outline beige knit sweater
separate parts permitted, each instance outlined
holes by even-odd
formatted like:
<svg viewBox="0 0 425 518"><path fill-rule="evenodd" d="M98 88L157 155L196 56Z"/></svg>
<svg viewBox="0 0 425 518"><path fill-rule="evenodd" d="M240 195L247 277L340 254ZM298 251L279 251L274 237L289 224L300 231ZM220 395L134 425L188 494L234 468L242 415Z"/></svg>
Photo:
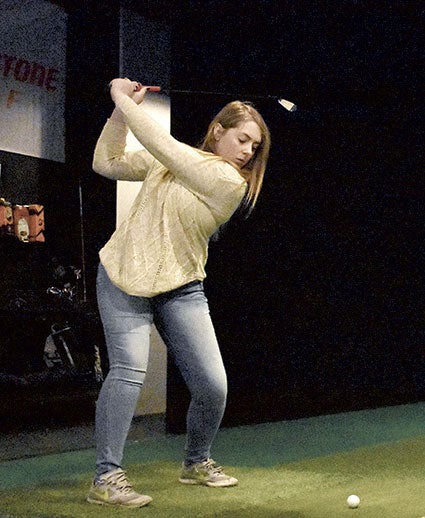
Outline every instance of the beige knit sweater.
<svg viewBox="0 0 425 518"><path fill-rule="evenodd" d="M123 97L115 104L124 116L125 124L109 119L105 125L96 145L93 162L94 171L113 180L144 181L126 219L100 251L100 259L113 283L130 295L149 297L174 289L194 280L204 280L209 239L219 226L229 219L245 195L247 184L237 170L224 160L210 153L202 152L177 141L139 106L127 97ZM128 127L144 146L143 150L124 152Z"/></svg>

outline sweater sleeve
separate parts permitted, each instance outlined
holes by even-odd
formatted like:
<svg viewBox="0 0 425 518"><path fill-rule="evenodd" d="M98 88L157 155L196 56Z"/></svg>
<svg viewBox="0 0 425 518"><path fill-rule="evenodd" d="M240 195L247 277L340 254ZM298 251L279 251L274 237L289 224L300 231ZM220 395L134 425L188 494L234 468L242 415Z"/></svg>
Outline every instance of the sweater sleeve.
<svg viewBox="0 0 425 518"><path fill-rule="evenodd" d="M126 141L126 137L128 129L126 125L116 121L109 119L105 125L98 140L95 148L92 167L95 172L101 175L114 180L139 181L144 180L155 159L148 151L142 149L137 151L125 152Z"/></svg>
<svg viewBox="0 0 425 518"><path fill-rule="evenodd" d="M132 99L123 95L116 102L116 107L121 111L128 126L136 137L153 156L188 188L201 197L209 198L219 193L222 199L226 197L223 191L228 191L229 196L239 198L238 203L245 193L246 183L235 167L222 159L211 154L204 153L178 141L166 130L146 113L141 106L137 105Z"/></svg>

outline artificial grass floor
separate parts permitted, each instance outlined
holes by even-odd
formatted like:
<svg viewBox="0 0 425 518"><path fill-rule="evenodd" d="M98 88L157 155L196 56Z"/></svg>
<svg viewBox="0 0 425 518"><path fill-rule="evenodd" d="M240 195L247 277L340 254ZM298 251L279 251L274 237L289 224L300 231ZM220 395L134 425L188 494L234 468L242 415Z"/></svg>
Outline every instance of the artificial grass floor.
<svg viewBox="0 0 425 518"><path fill-rule="evenodd" d="M226 463L226 471L239 478L240 485L233 488L220 489L181 485L177 481L181 453L184 443L184 436L173 436L127 444L126 469L136 489L151 495L155 499L148 507L135 510L96 506L85 503L85 498L92 475L93 451L87 450L0 463L0 518L106 517L141 514L153 517L233 517L342 518L346 516L377 518L421 518L425 516L425 404L419 404L396 407L222 430L217 438L213 455ZM357 493L361 499L360 508L353 510L348 508L345 502L348 494Z"/></svg>

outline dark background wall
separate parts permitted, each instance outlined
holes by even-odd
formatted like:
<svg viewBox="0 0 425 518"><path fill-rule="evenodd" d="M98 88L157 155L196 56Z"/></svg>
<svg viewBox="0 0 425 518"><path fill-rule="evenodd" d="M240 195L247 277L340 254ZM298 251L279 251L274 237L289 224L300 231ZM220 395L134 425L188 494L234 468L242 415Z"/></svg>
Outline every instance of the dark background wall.
<svg viewBox="0 0 425 518"><path fill-rule="evenodd" d="M82 2L80 8L68 8L66 117L67 123L66 148L66 159L70 175L81 185L84 234L84 259L86 272L88 296L95 299L94 285L98 261L98 251L115 229L116 199L116 187L114 183L93 173L92 166L93 152L98 137L113 108L107 88L110 79L119 75L120 2Z"/></svg>
<svg viewBox="0 0 425 518"><path fill-rule="evenodd" d="M172 95L173 130L180 139L196 144L211 117L226 102L236 97L253 101L270 124L273 145L269 166L259 204L249 220L234 219L219 242L211 246L206 286L229 377L229 401L224 423L233 424L281 419L420 400L424 397L424 330L423 217L421 165L424 126L421 113L422 89L418 74L420 67L420 10L418 4L343 2L323 5L309 2L254 2L242 12L239 5L210 1L184 12L174 24L173 88L210 90L230 95ZM184 389L177 373L170 367L171 384L176 381L181 390L169 391L168 429L183 430ZM274 101L259 98L263 94L278 95L298 104L298 112L288 113Z"/></svg>

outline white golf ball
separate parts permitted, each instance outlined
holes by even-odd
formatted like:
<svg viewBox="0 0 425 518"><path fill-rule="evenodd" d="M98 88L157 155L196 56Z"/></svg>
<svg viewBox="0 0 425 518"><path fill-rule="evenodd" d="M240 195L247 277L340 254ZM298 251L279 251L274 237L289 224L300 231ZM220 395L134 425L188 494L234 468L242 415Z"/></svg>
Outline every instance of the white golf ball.
<svg viewBox="0 0 425 518"><path fill-rule="evenodd" d="M350 508L354 508L353 509L358 507L360 503L360 498L356 495L350 495L347 499L347 503Z"/></svg>

